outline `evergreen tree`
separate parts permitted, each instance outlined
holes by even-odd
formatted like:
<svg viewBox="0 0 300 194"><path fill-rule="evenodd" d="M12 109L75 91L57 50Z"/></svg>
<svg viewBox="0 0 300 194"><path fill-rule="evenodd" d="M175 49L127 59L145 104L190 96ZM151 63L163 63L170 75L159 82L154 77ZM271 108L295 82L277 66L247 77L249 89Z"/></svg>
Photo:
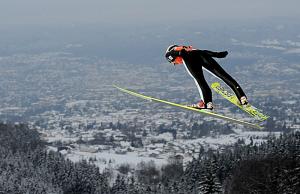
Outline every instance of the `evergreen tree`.
<svg viewBox="0 0 300 194"><path fill-rule="evenodd" d="M204 194L212 194L221 193L221 185L217 177L217 172L218 168L216 160L213 160L211 161L208 160L204 162L205 169L202 175L199 190Z"/></svg>
<svg viewBox="0 0 300 194"><path fill-rule="evenodd" d="M128 184L127 182L128 186L128 193L131 194L136 194L140 193L138 191L138 184L137 184L135 179L132 175L129 179Z"/></svg>
<svg viewBox="0 0 300 194"><path fill-rule="evenodd" d="M65 194L70 193L74 194L78 193L82 194L86 193L93 194L95 193L100 194L109 193L108 188L107 178L100 174L99 169L94 166L87 163L86 161L75 163L65 159L61 154L52 151L48 152L45 148L45 144L40 140L38 132L35 130L31 130L24 125L6 125L0 124L0 153L4 155L0 159L0 193L11 194L35 193L40 194L44 194L53 193L58 194L63 193Z"/></svg>
<svg viewBox="0 0 300 194"><path fill-rule="evenodd" d="M113 194L126 194L128 193L127 186L125 183L124 177L123 177L119 174L118 174L115 182L112 187L111 192Z"/></svg>

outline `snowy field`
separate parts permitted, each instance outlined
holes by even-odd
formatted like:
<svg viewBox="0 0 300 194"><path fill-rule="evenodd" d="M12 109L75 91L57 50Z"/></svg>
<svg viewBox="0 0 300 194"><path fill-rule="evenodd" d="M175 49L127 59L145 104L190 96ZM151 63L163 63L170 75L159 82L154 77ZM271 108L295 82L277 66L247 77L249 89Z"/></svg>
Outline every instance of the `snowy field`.
<svg viewBox="0 0 300 194"><path fill-rule="evenodd" d="M182 155L184 158L183 162L187 165L187 162L192 160L193 156L197 157L201 146L205 149L218 149L225 145L230 145L236 143L239 139L243 139L247 145L251 142L249 137L252 137L254 145L256 143L260 144L265 138L270 135L280 136L279 132L274 133L253 131L254 132L248 132L236 131L236 134L225 135L221 135L214 137L205 137L196 139L188 140L179 139L175 140L171 138L169 134L160 134L160 139L165 137L167 144L160 144L162 143L144 145L144 147L138 149L136 148L130 151L120 152L121 148L115 148L107 150L103 149L104 146L100 145L77 145L71 149L59 151L69 159L75 162L83 160L90 160L103 171L106 168L111 168L115 169L122 164L129 164L131 168L135 168L137 164L143 161L145 162L154 161L157 166L161 166L167 164L169 156ZM61 140L70 143L79 139L75 137L72 138L66 137L61 133L52 133L50 137L45 138L48 142L52 142L55 140ZM49 146L49 150L57 151L56 147ZM124 142L120 145L127 146L126 142Z"/></svg>
<svg viewBox="0 0 300 194"><path fill-rule="evenodd" d="M109 166L115 168L122 164L128 164L132 167L134 168L137 164L143 161L145 162L154 161L156 165L160 166L167 163L167 160L164 158L159 159L145 156L139 156L139 154L135 152L129 152L126 154L119 154L108 152L91 153L78 151L75 151L71 153L66 155L66 157L75 162L79 161L83 159L95 158L98 160L93 163L96 165L100 168L100 171L102 171L106 168L109 168Z"/></svg>

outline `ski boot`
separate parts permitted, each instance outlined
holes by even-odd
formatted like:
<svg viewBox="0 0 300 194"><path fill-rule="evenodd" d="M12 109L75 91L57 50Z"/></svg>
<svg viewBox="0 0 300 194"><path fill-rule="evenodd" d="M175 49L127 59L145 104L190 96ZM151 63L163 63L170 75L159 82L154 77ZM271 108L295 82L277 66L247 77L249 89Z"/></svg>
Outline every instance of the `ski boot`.
<svg viewBox="0 0 300 194"><path fill-rule="evenodd" d="M247 107L249 105L248 100L246 96L242 96L240 99L240 103L243 107Z"/></svg>
<svg viewBox="0 0 300 194"><path fill-rule="evenodd" d="M212 102L208 102L206 105L203 100L200 100L199 102L195 104L189 105L187 106L197 109L204 109L213 110L213 106Z"/></svg>

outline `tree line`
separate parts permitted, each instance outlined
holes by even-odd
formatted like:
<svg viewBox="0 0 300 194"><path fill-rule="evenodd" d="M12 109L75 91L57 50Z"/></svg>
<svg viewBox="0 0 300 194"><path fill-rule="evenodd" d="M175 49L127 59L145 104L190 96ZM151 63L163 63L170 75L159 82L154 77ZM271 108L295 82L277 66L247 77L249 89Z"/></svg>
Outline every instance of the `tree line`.
<svg viewBox="0 0 300 194"><path fill-rule="evenodd" d="M48 194L52 193L73 194L163 194L225 193L244 193L300 193L300 132L294 132L283 134L278 138L271 136L265 142L258 144L251 143L246 145L242 140L233 145L225 147L222 151L200 149L199 157L194 158L184 169L182 163L172 162L161 167L156 166L153 162L139 164L134 171L129 173L128 167L122 168L116 178L112 179L111 174L104 171L100 173L99 168L89 161L83 161L75 163L63 157L59 152L47 151L45 142L40 139L39 133L23 124L18 125L8 124L0 124L0 193L11 194L21 194L25 193L36 194Z"/></svg>

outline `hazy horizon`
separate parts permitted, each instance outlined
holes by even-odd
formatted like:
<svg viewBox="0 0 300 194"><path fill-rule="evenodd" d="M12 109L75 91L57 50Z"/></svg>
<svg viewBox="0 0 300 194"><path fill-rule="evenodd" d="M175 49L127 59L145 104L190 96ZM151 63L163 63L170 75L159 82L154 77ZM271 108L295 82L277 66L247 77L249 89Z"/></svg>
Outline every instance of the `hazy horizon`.
<svg viewBox="0 0 300 194"><path fill-rule="evenodd" d="M160 63L165 62L163 55L167 46L174 43L181 44L188 44L207 49L229 49L232 45L231 39L239 39L248 42L270 39L289 39L300 36L297 29L299 29L298 20L300 13L298 9L300 3L295 0L291 0L287 3L277 0L255 0L251 1L237 0L220 1L214 0L208 2L200 0L178 1L179 0L149 1L132 0L124 1L114 1L92 0L87 1L73 0L57 0L45 1L31 0L23 1L12 0L0 2L0 43L4 46L0 47L1 55L20 53L35 53L51 51L66 51L80 55L99 56L103 58L118 59L135 63Z"/></svg>
<svg viewBox="0 0 300 194"><path fill-rule="evenodd" d="M300 13L298 9L300 6L300 2L295 0L290 0L287 2L276 0L255 0L251 1L237 0L229 0L220 2L216 0L210 1L188 0L190 1L166 0L162 1L156 0L149 1L131 0L119 2L115 1L91 0L87 1L73 0L57 0L47 1L29 0L22 2L15 0L0 2L0 20L1 26L10 25L14 25L29 24L38 25L92 23L113 24L134 24L161 23L165 22L166 24L170 23L200 20L239 20L258 19L274 17L300 17Z"/></svg>

